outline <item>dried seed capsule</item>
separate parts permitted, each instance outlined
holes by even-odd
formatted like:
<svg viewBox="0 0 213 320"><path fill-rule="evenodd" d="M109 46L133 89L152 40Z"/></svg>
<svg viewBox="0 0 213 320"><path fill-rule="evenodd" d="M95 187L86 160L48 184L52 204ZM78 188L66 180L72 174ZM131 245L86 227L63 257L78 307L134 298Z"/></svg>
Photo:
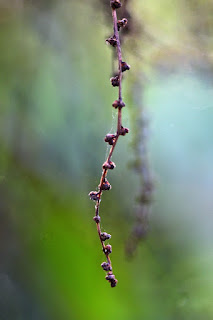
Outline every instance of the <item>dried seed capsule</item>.
<svg viewBox="0 0 213 320"><path fill-rule="evenodd" d="M126 18L121 19L123 20L118 20L117 24L118 28L118 32L120 29L121 28L123 27L123 28L127 25L128 21Z"/></svg>
<svg viewBox="0 0 213 320"><path fill-rule="evenodd" d="M119 77L117 74L117 76L110 78L111 83L113 87L119 86Z"/></svg>
<svg viewBox="0 0 213 320"><path fill-rule="evenodd" d="M98 201L99 199L99 193L95 191L91 191L89 194L91 200Z"/></svg>
<svg viewBox="0 0 213 320"><path fill-rule="evenodd" d="M108 272L107 276L104 278L109 281L110 281L110 282L115 280L115 277L113 273L112 272Z"/></svg>
<svg viewBox="0 0 213 320"><path fill-rule="evenodd" d="M111 271L112 269L111 265L109 263L103 262L101 265L101 266L103 269L103 270L107 271Z"/></svg>
<svg viewBox="0 0 213 320"><path fill-rule="evenodd" d="M105 232L101 233L101 237L100 235L102 241L103 241L107 240L111 238L111 235L106 233L107 232Z"/></svg>
<svg viewBox="0 0 213 320"><path fill-rule="evenodd" d="M130 70L130 65L129 65L125 62L122 61L121 64L122 72L125 72L126 70Z"/></svg>
<svg viewBox="0 0 213 320"><path fill-rule="evenodd" d="M115 287L117 284L118 280L117 279L113 279L115 280L110 281L111 285L111 287Z"/></svg>
<svg viewBox="0 0 213 320"><path fill-rule="evenodd" d="M115 168L116 166L114 162L111 161L107 162L107 161L103 164L102 168L105 169L110 169L111 170Z"/></svg>
<svg viewBox="0 0 213 320"><path fill-rule="evenodd" d="M110 3L110 4L112 8L113 9L117 9L121 7L122 5L120 0L111 0Z"/></svg>
<svg viewBox="0 0 213 320"><path fill-rule="evenodd" d="M110 254L112 251L112 246L108 244L108 246L107 244L104 248L104 252L107 254Z"/></svg>
<svg viewBox="0 0 213 320"><path fill-rule="evenodd" d="M123 136L125 136L129 131L129 129L127 128L123 128L125 127L121 126L120 133L119 134Z"/></svg>
<svg viewBox="0 0 213 320"><path fill-rule="evenodd" d="M94 215L93 219L96 223L100 223L101 219L99 215L95 216Z"/></svg>
<svg viewBox="0 0 213 320"><path fill-rule="evenodd" d="M110 190L111 188L111 186L107 179L105 179L102 184L103 185L99 185L99 188L102 190Z"/></svg>
<svg viewBox="0 0 213 320"><path fill-rule="evenodd" d="M114 141L116 136L112 134L108 134L106 135L104 140L106 140L104 141L110 144L108 145L113 145Z"/></svg>
<svg viewBox="0 0 213 320"><path fill-rule="evenodd" d="M115 109L120 108L120 109L124 107L125 107L125 103L123 101L115 100L112 105Z"/></svg>
<svg viewBox="0 0 213 320"><path fill-rule="evenodd" d="M106 39L106 42L112 46L115 47L117 46L117 41L115 35Z"/></svg>

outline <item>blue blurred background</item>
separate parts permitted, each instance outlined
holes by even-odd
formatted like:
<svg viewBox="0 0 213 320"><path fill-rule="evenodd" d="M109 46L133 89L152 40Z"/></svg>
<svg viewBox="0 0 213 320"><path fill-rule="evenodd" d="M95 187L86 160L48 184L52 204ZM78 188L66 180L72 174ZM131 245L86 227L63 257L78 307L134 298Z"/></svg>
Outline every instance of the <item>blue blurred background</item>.
<svg viewBox="0 0 213 320"><path fill-rule="evenodd" d="M101 167L107 153L107 147L103 140L105 133L116 131L116 111L110 106L117 96L117 90L111 87L109 80L112 67L112 51L103 41L113 32L108 1L36 0L1 0L0 8L0 195L0 320L94 319L129 320L209 320L213 318L213 216L213 199L212 195L213 175L213 133L212 129L213 107L213 24L212 20L213 4L211 0L170 1L166 0L138 1L124 1L130 14L131 28L124 38L122 46L124 59L132 66L124 81L124 125L130 128L129 136L120 138L113 157L118 167L108 176L113 189L104 195L101 207L103 230L112 234L111 244L113 248L112 259L114 272L119 281L116 289L111 289L100 266L104 259L93 220L95 206L88 198L89 191L96 189L101 175ZM136 198L140 185L140 177L128 165L134 158L134 147L133 138L140 128L136 128L136 120L141 105L148 116L147 154L150 168L154 174L155 190L147 237L140 242L136 253L130 261L125 254L125 246L135 219Z"/></svg>

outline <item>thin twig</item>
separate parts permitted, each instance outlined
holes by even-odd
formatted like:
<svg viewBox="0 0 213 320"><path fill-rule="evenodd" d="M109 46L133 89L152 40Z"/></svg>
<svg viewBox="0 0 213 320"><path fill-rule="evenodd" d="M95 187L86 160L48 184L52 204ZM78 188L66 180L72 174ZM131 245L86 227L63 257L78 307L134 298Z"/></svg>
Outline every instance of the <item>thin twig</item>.
<svg viewBox="0 0 213 320"><path fill-rule="evenodd" d="M107 263L102 263L102 268L106 271L108 271L106 278L111 284L111 287L115 287L117 283L115 277L112 272L112 266L111 261L109 255L111 252L111 245L105 245L103 242L111 237L108 233L101 233L100 222L100 217L99 212L101 199L103 190L109 190L111 187L109 183L106 179L107 175L109 169L114 169L115 165L111 160L117 142L120 135L125 135L130 130L122 127L122 109L125 105L122 100L122 72L131 68L124 62L122 62L122 57L120 39L119 35L117 13L116 9L118 9L121 5L120 0L114 0L110 2L112 10L113 25L114 29L114 36L106 40L113 46L117 48L118 72L117 77L111 78L111 82L113 86L118 86L118 100L114 100L113 107L118 108L117 128L117 132L114 136L109 134L105 137L105 141L112 145L105 163L103 165L103 169L100 181L98 192L91 191L89 195L91 199L96 201L94 222L95 220L97 227L97 229L102 248L107 260Z"/></svg>

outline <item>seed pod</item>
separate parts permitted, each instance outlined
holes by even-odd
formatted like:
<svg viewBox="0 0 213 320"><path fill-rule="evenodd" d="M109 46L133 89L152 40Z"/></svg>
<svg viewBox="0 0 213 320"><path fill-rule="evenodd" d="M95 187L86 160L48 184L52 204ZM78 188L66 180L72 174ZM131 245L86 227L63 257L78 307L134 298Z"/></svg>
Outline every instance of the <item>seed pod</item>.
<svg viewBox="0 0 213 320"><path fill-rule="evenodd" d="M102 184L103 185L99 185L99 188L102 190L110 190L111 188L111 186L107 179L105 179Z"/></svg>
<svg viewBox="0 0 213 320"><path fill-rule="evenodd" d="M117 41L115 35L106 39L106 42L112 46L115 47L117 46Z"/></svg>
<svg viewBox="0 0 213 320"><path fill-rule="evenodd" d="M101 219L99 215L95 216L94 215L93 219L96 223L100 223Z"/></svg>
<svg viewBox="0 0 213 320"><path fill-rule="evenodd" d="M104 248L104 252L107 254L110 254L112 251L112 246L108 244L108 246L107 244Z"/></svg>
<svg viewBox="0 0 213 320"><path fill-rule="evenodd" d="M120 133L119 134L123 136L125 136L129 131L129 129L122 126L121 125Z"/></svg>
<svg viewBox="0 0 213 320"><path fill-rule="evenodd" d="M112 105L115 109L120 108L120 109L124 107L125 107L125 103L123 101L115 100Z"/></svg>
<svg viewBox="0 0 213 320"><path fill-rule="evenodd" d="M113 145L114 141L116 136L112 134L108 134L106 135L104 140L106 140L104 141L110 144L108 145Z"/></svg>
<svg viewBox="0 0 213 320"><path fill-rule="evenodd" d="M117 74L117 76L110 78L111 83L113 87L119 86L119 77Z"/></svg>
<svg viewBox="0 0 213 320"><path fill-rule="evenodd" d="M102 168L105 169L110 169L111 170L115 168L116 166L114 162L111 161L107 162L107 161L103 164Z"/></svg>
<svg viewBox="0 0 213 320"><path fill-rule="evenodd" d="M121 19L123 20L118 20L117 24L118 30L119 32L120 28L123 28L127 25L128 21L126 18Z"/></svg>
<svg viewBox="0 0 213 320"><path fill-rule="evenodd" d="M99 199L99 193L95 191L91 191L89 194L91 200L98 201Z"/></svg>
<svg viewBox="0 0 213 320"><path fill-rule="evenodd" d="M103 269L103 270L107 271L111 271L112 269L111 265L109 263L103 262L101 265L101 266Z"/></svg>
<svg viewBox="0 0 213 320"><path fill-rule="evenodd" d="M122 72L125 72L126 70L130 70L130 65L129 65L125 62L122 61L121 64Z"/></svg>
<svg viewBox="0 0 213 320"><path fill-rule="evenodd" d="M112 8L113 9L117 9L121 7L122 5L120 0L111 0L110 3L110 4Z"/></svg>
<svg viewBox="0 0 213 320"><path fill-rule="evenodd" d="M106 233L107 232L105 232L101 233L101 237L100 235L102 241L109 240L111 237L111 235Z"/></svg>

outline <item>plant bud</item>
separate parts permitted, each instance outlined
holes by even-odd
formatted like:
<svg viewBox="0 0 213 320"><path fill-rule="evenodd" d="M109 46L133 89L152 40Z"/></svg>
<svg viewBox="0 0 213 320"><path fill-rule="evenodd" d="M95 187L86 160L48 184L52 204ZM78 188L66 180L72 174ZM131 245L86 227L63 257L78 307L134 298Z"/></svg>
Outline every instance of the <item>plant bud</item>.
<svg viewBox="0 0 213 320"><path fill-rule="evenodd" d="M99 185L100 189L103 190L110 190L111 188L111 186L107 179L104 180L106 181L103 181L102 185Z"/></svg>
<svg viewBox="0 0 213 320"><path fill-rule="evenodd" d="M127 25L128 21L126 18L121 19L123 20L118 20L117 24L118 28L118 32L120 29L121 28L123 27L123 28Z"/></svg>
<svg viewBox="0 0 213 320"><path fill-rule="evenodd" d="M125 107L125 103L123 101L115 100L112 105L115 109L120 108L120 109L124 107Z"/></svg>
<svg viewBox="0 0 213 320"><path fill-rule="evenodd" d="M118 280L116 279L112 280L109 282L111 283L111 287L115 287L117 284Z"/></svg>
<svg viewBox="0 0 213 320"><path fill-rule="evenodd" d="M107 161L103 164L102 168L107 170L108 169L112 170L113 169L116 167L115 163L111 161L107 162Z"/></svg>
<svg viewBox="0 0 213 320"><path fill-rule="evenodd" d="M95 216L94 215L93 219L96 223L100 223L101 219L99 215Z"/></svg>
<svg viewBox="0 0 213 320"><path fill-rule="evenodd" d="M103 262L101 265L101 266L103 269L103 270L107 271L111 271L112 269L111 265L109 263Z"/></svg>
<svg viewBox="0 0 213 320"><path fill-rule="evenodd" d="M111 0L110 3L110 4L112 8L113 9L117 9L121 7L122 5L120 0Z"/></svg>
<svg viewBox="0 0 213 320"><path fill-rule="evenodd" d="M119 86L119 76L115 76L115 77L110 78L111 83L113 87Z"/></svg>
<svg viewBox="0 0 213 320"><path fill-rule="evenodd" d="M123 72L127 71L125 70L130 70L130 65L129 65L125 62L121 62L122 73Z"/></svg>
<svg viewBox="0 0 213 320"><path fill-rule="evenodd" d="M101 237L100 235L102 241L109 240L111 237L111 235L106 233L107 232L105 232L101 233Z"/></svg>
<svg viewBox="0 0 213 320"><path fill-rule="evenodd" d="M122 126L121 125L120 133L119 134L123 136L125 136L129 131L129 129Z"/></svg>
<svg viewBox="0 0 213 320"><path fill-rule="evenodd" d="M114 141L116 136L112 134L108 134L106 135L104 140L106 140L104 141L110 144L108 145L113 145Z"/></svg>
<svg viewBox="0 0 213 320"><path fill-rule="evenodd" d="M107 254L110 254L112 251L112 246L108 244L108 246L107 244L104 248L104 252Z"/></svg>
<svg viewBox="0 0 213 320"><path fill-rule="evenodd" d="M115 277L113 273L112 272L108 272L107 276L104 278L109 281L110 281L110 282L115 280Z"/></svg>
<svg viewBox="0 0 213 320"><path fill-rule="evenodd" d="M95 191L91 191L89 194L91 200L98 201L99 199L99 193Z"/></svg>
<svg viewBox="0 0 213 320"><path fill-rule="evenodd" d="M112 46L115 47L117 46L117 41L115 35L106 39L106 42Z"/></svg>

